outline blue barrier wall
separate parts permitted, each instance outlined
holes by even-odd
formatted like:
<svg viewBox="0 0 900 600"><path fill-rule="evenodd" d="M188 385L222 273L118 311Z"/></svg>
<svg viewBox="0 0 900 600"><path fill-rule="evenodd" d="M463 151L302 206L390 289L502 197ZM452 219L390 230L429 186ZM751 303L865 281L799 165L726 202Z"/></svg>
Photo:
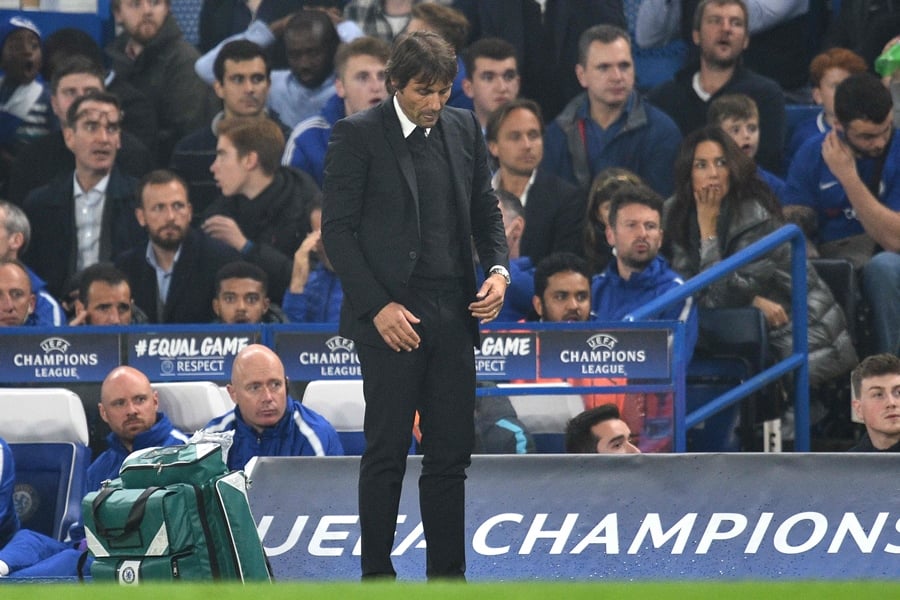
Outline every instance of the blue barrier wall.
<svg viewBox="0 0 900 600"><path fill-rule="evenodd" d="M892 478L878 475L891 472L896 459L885 455L855 454L685 454L679 455L475 456L467 475L467 576L472 581L525 580L728 580L897 579L900 574L900 504ZM358 458L260 458L252 470L251 506L277 579L356 580L359 576L359 540L357 494ZM393 559L401 580L424 579L424 542L418 510L416 481L422 461L411 456L403 488Z"/></svg>

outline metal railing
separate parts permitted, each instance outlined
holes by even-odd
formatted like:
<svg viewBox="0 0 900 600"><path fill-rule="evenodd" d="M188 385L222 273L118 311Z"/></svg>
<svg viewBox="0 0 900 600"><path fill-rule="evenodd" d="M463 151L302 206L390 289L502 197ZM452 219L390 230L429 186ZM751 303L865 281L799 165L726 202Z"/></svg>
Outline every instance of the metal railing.
<svg viewBox="0 0 900 600"><path fill-rule="evenodd" d="M809 378L808 366L807 307L807 275L805 239L802 232L796 225L788 224L690 279L681 286L674 288L626 316L626 321L637 321L653 317L670 305L680 302L716 281L732 273L741 267L754 261L785 243L791 243L791 278L792 282L791 315L793 341L792 354L689 414L685 414L684 398L676 398L675 413L675 451L684 452L687 430L789 372L794 370L795 451L810 451Z"/></svg>

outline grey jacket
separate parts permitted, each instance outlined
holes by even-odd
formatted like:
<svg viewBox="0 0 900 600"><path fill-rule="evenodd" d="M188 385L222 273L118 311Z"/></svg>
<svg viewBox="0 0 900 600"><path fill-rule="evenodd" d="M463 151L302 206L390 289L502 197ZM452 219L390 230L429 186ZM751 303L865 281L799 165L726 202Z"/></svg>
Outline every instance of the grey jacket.
<svg viewBox="0 0 900 600"><path fill-rule="evenodd" d="M809 363L810 385L814 387L850 371L858 362L842 310L811 264L807 263L807 288ZM791 306L790 247L783 245L771 253L741 268L711 285L696 296L700 306L711 307L737 307L749 305L757 294L778 303L790 314ZM727 258L779 228L782 223L756 201L734 207L724 203L719 217L717 231L720 257ZM696 220L691 220L691 230L685 239L689 241L687 245L673 241L670 245L670 260L672 268L687 279L700 272L700 235ZM770 344L778 358L785 358L792 350L792 325L769 331Z"/></svg>

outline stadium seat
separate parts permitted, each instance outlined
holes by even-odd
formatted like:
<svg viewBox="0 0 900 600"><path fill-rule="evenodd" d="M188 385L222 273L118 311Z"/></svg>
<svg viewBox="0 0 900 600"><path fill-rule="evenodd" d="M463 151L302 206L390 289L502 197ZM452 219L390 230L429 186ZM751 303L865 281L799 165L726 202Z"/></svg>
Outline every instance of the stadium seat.
<svg viewBox="0 0 900 600"><path fill-rule="evenodd" d="M526 395L510 395L509 398L519 419L524 425L535 441L535 447L538 453L565 453L565 443L564 434L566 425L569 420L584 410L584 401L581 395L575 394L528 394ZM532 387L539 384L498 384L498 388L511 388ZM545 385L556 387L568 385L564 383L553 383Z"/></svg>
<svg viewBox="0 0 900 600"><path fill-rule="evenodd" d="M855 343L857 339L856 325L857 321L857 305L860 292L853 263L845 259L813 258L809 260L821 278L828 286L837 302L843 309L851 338Z"/></svg>
<svg viewBox="0 0 900 600"><path fill-rule="evenodd" d="M156 383L152 386L158 393L160 409L167 415L174 426L189 435L205 426L210 420L223 414L234 407L229 397L226 404L221 388L212 382L206 381Z"/></svg>
<svg viewBox="0 0 900 600"><path fill-rule="evenodd" d="M336 430L341 440L345 455L361 455L365 448L365 440L363 432L365 405L362 380L316 380L309 383L304 393L302 403L328 420Z"/></svg>
<svg viewBox="0 0 900 600"><path fill-rule="evenodd" d="M61 388L0 388L0 435L9 443L16 465L15 504L22 526L62 541L67 535L70 525L80 518L80 504L85 492L87 468L91 459L88 444L88 426L81 400L73 391Z"/></svg>
<svg viewBox="0 0 900 600"><path fill-rule="evenodd" d="M699 331L697 348L686 373L687 411L693 411L768 367L768 336L764 315L754 307L740 308L701 308L698 312ZM747 401L734 405L707 419L704 423L688 432L688 448L693 451L740 451L741 441L736 433L739 421L745 428L744 444L748 445L751 429L757 418L756 411L765 408L758 405L762 394L758 392Z"/></svg>

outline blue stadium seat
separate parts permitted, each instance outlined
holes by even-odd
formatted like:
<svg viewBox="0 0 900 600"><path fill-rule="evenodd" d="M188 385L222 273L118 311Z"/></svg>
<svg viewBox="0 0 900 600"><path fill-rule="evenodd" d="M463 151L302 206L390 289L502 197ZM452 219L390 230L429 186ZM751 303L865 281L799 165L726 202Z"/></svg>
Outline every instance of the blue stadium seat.
<svg viewBox="0 0 900 600"><path fill-rule="evenodd" d="M87 423L81 399L70 390L59 388L27 389L10 388L0 390L0 435L9 443L16 465L15 505L23 527L39 532L62 541L66 537L70 525L79 519L81 498L85 495L86 473L90 460Z"/></svg>
<svg viewBox="0 0 900 600"><path fill-rule="evenodd" d="M701 308L698 312L699 333L697 347L686 373L687 412L693 411L765 369L768 364L768 340L766 323L761 311L753 307L740 308ZM723 410L688 432L688 451L740 451L742 441L738 435L739 422L746 430L753 426L757 401L762 395L758 392L746 400Z"/></svg>

